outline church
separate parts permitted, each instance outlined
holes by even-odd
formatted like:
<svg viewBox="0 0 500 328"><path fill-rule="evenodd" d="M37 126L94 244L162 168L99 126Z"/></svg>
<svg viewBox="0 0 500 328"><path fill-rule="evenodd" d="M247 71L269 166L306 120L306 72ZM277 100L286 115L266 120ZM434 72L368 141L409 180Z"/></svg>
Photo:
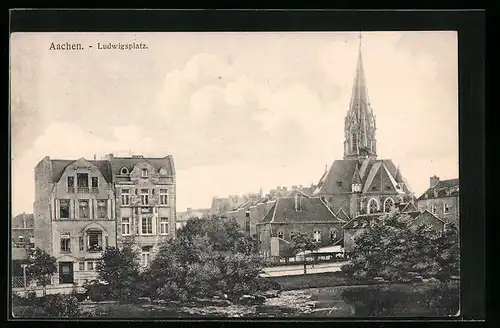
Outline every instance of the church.
<svg viewBox="0 0 500 328"><path fill-rule="evenodd" d="M398 166L395 165L391 159L379 159L377 155L376 120L373 109L369 100L363 65L360 35L360 43L355 76L349 108L345 120L344 158L340 160L335 160L329 169L324 173L319 182L313 196L322 198L334 212L342 211L348 214L351 219L359 215L387 212L392 208L414 201L414 197Z"/></svg>
<svg viewBox="0 0 500 328"><path fill-rule="evenodd" d="M354 236L363 225L357 225L366 217L378 217L394 208L406 213L412 213L416 221L427 220L436 221L438 226L442 222L429 212L422 216L413 203L415 199L400 169L389 159L381 159L377 157L376 119L370 103L365 79L360 41L357 65L349 108L345 120L344 158L340 160L335 160L328 170L323 174L311 195L298 195L278 198L256 226L260 252L265 256L276 257L289 257L289 249L292 236L298 231L310 234L314 240L323 246L344 246L345 240L352 241Z"/></svg>

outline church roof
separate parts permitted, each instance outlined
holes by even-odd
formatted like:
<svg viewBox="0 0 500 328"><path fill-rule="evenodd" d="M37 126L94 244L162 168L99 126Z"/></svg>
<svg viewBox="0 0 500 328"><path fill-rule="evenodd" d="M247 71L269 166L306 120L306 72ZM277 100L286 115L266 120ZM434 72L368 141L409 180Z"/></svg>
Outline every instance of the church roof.
<svg viewBox="0 0 500 328"><path fill-rule="evenodd" d="M329 170L323 176L318 184L318 187L313 195L352 193L351 185L354 181L358 181L363 185L362 192L383 191L392 191L397 192L397 182L394 177L398 174L398 169L390 159L366 159L361 163L356 159L347 159L343 160L335 160ZM400 179L403 179L400 173Z"/></svg>
<svg viewBox="0 0 500 328"><path fill-rule="evenodd" d="M279 197L264 217L261 224L270 223L293 223L316 222L336 222L340 223L344 222L337 217L319 198L309 198L303 197L299 200L301 203L301 208L297 211L295 208L295 197Z"/></svg>

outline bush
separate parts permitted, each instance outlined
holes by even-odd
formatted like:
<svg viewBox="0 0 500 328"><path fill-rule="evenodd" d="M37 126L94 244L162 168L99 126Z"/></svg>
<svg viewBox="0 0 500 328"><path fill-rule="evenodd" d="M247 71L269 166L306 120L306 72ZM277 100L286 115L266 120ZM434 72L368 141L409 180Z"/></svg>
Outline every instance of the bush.
<svg viewBox="0 0 500 328"><path fill-rule="evenodd" d="M85 283L83 287L86 289L85 295L89 297L90 300L95 301L102 301L107 299L109 294L109 287L94 280L89 283Z"/></svg>
<svg viewBox="0 0 500 328"><path fill-rule="evenodd" d="M21 297L13 294L13 315L17 318L64 317L81 317L82 315L78 301L73 295L52 294L33 299L32 297Z"/></svg>

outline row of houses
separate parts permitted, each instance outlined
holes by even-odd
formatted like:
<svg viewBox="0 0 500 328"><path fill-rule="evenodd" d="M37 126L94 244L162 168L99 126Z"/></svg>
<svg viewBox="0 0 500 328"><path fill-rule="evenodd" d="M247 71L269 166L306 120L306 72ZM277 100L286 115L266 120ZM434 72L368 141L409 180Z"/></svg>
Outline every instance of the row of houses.
<svg viewBox="0 0 500 328"><path fill-rule="evenodd" d="M294 234L298 232L305 232L322 247L340 246L343 252L350 253L354 245L354 237L362 231L369 228L370 223L393 210L408 215L411 219L411 224L415 226L423 224L427 224L437 230L443 229L446 223L453 223L459 226L459 179L454 179L441 181L435 176L430 179L430 188L417 199L412 199L407 202L397 200L391 202L385 201L381 209L374 212L350 214L350 209L340 205L332 205L328 198L295 190L287 195L271 199L256 200L222 215L236 219L240 226L259 240L259 250L264 257L284 257L293 256L289 252L289 246Z"/></svg>

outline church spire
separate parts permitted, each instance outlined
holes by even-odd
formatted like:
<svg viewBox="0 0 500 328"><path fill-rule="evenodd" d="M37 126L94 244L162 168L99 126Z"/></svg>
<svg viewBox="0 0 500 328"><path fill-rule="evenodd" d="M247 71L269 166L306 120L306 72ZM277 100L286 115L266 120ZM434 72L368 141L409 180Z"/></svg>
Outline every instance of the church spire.
<svg viewBox="0 0 500 328"><path fill-rule="evenodd" d="M349 110L345 119L345 127L344 158L357 158L376 157L375 121L368 95L362 57L362 35L360 32L359 37L358 56L355 76L350 103Z"/></svg>

